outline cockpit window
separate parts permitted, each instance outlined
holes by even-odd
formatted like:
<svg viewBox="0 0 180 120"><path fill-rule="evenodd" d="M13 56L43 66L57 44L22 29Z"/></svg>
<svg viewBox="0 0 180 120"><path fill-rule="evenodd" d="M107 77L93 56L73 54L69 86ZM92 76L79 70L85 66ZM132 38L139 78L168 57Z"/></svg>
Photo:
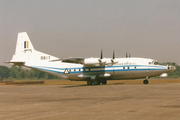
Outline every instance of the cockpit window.
<svg viewBox="0 0 180 120"><path fill-rule="evenodd" d="M160 64L156 61L152 61L152 64L157 65L158 65Z"/></svg>
<svg viewBox="0 0 180 120"><path fill-rule="evenodd" d="M148 63L151 65L158 65L160 64L156 61L153 61Z"/></svg>

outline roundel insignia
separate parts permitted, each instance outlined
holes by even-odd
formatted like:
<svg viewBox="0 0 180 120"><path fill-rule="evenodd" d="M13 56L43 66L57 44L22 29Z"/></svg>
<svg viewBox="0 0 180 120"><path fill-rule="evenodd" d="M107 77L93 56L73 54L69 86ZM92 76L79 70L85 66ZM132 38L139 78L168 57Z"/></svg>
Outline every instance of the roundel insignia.
<svg viewBox="0 0 180 120"><path fill-rule="evenodd" d="M64 74L69 74L69 72L67 68L66 68L64 72Z"/></svg>

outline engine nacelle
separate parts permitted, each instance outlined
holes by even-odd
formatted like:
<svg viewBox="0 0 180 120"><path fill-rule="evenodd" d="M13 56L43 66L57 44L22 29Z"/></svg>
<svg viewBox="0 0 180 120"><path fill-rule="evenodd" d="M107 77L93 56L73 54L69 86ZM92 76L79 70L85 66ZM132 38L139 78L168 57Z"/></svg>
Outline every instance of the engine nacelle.
<svg viewBox="0 0 180 120"><path fill-rule="evenodd" d="M110 65L111 63L111 66L114 62L115 64L114 60L113 60L109 58L102 58L104 59L96 58L86 58L88 59L84 59L84 63L82 64L89 65L96 65L94 66L102 64L106 65Z"/></svg>
<svg viewBox="0 0 180 120"><path fill-rule="evenodd" d="M95 64L93 65L101 63L101 60L98 58L86 58L88 59L84 59L84 64L86 65L88 65Z"/></svg>

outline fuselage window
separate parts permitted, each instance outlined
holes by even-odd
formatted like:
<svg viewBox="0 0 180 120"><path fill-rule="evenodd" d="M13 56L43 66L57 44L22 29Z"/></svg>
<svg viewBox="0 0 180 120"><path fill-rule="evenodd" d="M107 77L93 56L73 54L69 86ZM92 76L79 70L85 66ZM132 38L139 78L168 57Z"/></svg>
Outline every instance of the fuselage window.
<svg viewBox="0 0 180 120"><path fill-rule="evenodd" d="M76 69L73 70L76 71Z"/></svg>
<svg viewBox="0 0 180 120"><path fill-rule="evenodd" d="M136 65L134 68L136 69Z"/></svg>
<svg viewBox="0 0 180 120"><path fill-rule="evenodd" d="M125 69L125 67L122 68Z"/></svg>
<svg viewBox="0 0 180 120"><path fill-rule="evenodd" d="M89 72L91 70L89 67Z"/></svg>
<svg viewBox="0 0 180 120"><path fill-rule="evenodd" d="M81 71L81 69L78 70Z"/></svg>
<svg viewBox="0 0 180 120"><path fill-rule="evenodd" d="M84 70L85 72L85 69Z"/></svg>
<svg viewBox="0 0 180 120"><path fill-rule="evenodd" d="M71 72L71 70L68 71Z"/></svg>
<svg viewBox="0 0 180 120"><path fill-rule="evenodd" d="M129 67L128 68L129 70Z"/></svg>

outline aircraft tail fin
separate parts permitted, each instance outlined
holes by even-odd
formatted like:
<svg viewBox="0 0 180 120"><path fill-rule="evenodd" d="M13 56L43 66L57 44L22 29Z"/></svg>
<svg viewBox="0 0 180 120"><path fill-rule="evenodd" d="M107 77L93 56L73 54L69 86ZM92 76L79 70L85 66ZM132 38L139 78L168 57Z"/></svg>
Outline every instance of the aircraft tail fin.
<svg viewBox="0 0 180 120"><path fill-rule="evenodd" d="M26 32L21 32L23 33L18 33L18 36L17 41L15 54L23 54L29 51L32 53L34 52L34 48Z"/></svg>
<svg viewBox="0 0 180 120"><path fill-rule="evenodd" d="M13 64L18 65L18 63L24 63L28 61L48 61L52 60L59 59L59 58L43 53L36 50L34 48L26 32L20 32L22 33L18 33L18 35L16 47L15 54L13 56L12 61L11 59L10 63L15 63Z"/></svg>

